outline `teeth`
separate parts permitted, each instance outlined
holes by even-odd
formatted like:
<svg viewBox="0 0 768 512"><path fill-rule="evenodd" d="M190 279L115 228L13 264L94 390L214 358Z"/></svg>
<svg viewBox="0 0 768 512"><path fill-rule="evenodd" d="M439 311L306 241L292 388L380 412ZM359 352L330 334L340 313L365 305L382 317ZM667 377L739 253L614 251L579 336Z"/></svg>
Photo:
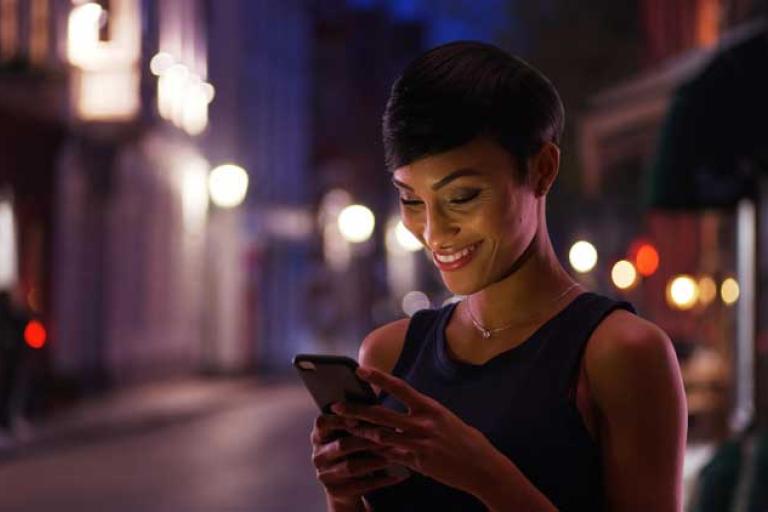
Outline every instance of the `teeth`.
<svg viewBox="0 0 768 512"><path fill-rule="evenodd" d="M435 253L435 257L439 262L444 263L451 263L456 261L464 257L474 251L477 245L474 245L457 252L450 255L442 255Z"/></svg>

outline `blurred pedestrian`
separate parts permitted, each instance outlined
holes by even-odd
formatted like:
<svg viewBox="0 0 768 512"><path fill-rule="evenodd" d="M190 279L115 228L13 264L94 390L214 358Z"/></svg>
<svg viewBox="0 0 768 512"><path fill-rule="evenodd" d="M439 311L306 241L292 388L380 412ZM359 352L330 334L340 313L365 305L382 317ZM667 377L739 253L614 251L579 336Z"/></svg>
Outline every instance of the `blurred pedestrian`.
<svg viewBox="0 0 768 512"><path fill-rule="evenodd" d="M680 512L682 500L682 467L686 436L685 397L679 368L670 339L657 326L635 315L633 307L586 290L565 272L553 250L546 223L546 197L558 173L564 114L560 97L550 82L530 65L488 44L460 41L432 49L409 65L393 86L383 119L386 160L400 197L402 222L424 244L448 289L464 299L382 326L367 336L360 349L360 376L375 386L383 405L336 404L333 415L319 416L312 434L313 462L327 495L328 509L335 511L549 511L647 510L657 512ZM412 473L379 470L405 465Z"/></svg>

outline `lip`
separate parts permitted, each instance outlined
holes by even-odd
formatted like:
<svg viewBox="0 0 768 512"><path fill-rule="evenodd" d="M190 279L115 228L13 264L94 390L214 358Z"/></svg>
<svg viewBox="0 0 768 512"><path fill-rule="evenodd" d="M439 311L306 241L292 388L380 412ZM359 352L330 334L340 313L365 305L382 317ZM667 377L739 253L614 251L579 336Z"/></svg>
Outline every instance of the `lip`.
<svg viewBox="0 0 768 512"><path fill-rule="evenodd" d="M479 246L481 245L482 241L467 246L459 251L453 251L456 252L460 252L468 248L473 248L470 252L461 258L451 262L441 262L436 258L434 252L432 255L433 263L442 271L455 271L469 264L474 257Z"/></svg>

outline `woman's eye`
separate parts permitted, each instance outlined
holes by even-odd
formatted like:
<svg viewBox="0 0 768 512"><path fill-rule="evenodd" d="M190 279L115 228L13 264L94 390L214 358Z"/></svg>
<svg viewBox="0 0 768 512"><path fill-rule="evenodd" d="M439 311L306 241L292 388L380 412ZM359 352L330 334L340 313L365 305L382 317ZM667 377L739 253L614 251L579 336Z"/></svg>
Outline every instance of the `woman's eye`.
<svg viewBox="0 0 768 512"><path fill-rule="evenodd" d="M451 199L450 202L454 204L461 204L466 203L472 200L477 197L480 191L476 190L471 192L464 194L459 195Z"/></svg>
<svg viewBox="0 0 768 512"><path fill-rule="evenodd" d="M400 202L404 205L409 206L413 206L421 204L421 200L405 199L407 198L400 197Z"/></svg>

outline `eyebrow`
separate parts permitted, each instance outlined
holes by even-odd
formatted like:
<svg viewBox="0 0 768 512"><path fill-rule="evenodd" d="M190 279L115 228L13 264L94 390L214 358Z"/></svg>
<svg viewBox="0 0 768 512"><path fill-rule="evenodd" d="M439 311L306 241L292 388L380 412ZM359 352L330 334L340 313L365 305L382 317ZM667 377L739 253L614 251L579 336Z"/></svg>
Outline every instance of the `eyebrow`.
<svg viewBox="0 0 768 512"><path fill-rule="evenodd" d="M433 190L437 190L445 186L451 182L461 177L470 176L480 176L484 174L479 171L471 168L462 168L451 173L439 180L430 187ZM393 177L392 181L395 186L407 189L413 191L413 188Z"/></svg>

